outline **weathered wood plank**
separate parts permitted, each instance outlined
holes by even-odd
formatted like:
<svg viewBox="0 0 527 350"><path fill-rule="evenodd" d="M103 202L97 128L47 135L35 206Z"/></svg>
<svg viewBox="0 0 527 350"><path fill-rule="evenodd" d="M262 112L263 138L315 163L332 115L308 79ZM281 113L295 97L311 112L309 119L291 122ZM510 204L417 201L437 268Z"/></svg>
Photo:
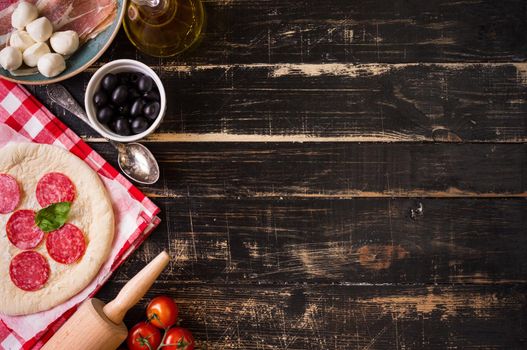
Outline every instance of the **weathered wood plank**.
<svg viewBox="0 0 527 350"><path fill-rule="evenodd" d="M149 143L149 147L159 161L161 169L161 179L157 184L140 188L148 195L155 197L184 198L189 197L231 198L343 198L366 197L503 197L527 197L527 144L473 144L351 143L312 143L304 144L282 143ZM116 166L116 152L106 143L92 143L95 149Z"/></svg>
<svg viewBox="0 0 527 350"><path fill-rule="evenodd" d="M527 342L525 322L525 287L434 287L342 286L314 286L302 284L244 287L203 283L172 282L156 283L143 302L132 310L125 320L129 326L144 319L144 308L149 298L162 294L170 294L179 304L183 325L191 329L198 341L209 349L291 349L302 350L327 349L434 349L457 348L484 349L523 349ZM110 281L100 294L106 301L113 296L112 290L116 290L122 286L122 282Z"/></svg>
<svg viewBox="0 0 527 350"><path fill-rule="evenodd" d="M158 70L169 92L169 111L158 133L146 141L161 163L162 177L158 185L141 188L161 206L163 223L98 294L107 301L156 253L166 248L174 259L142 303L132 310L126 320L129 326L143 319L146 302L155 295L170 294L179 302L184 326L188 326L207 349L433 349L456 348L489 349L524 349L527 345L527 262L526 258L527 182L527 63L527 37L527 4L521 0L429 1L425 2L369 0L355 1L207 0L209 24L200 47L174 59L149 58L136 51L122 33L96 66L64 83L81 102L89 76L103 63L119 58L137 58ZM115 152L94 133L54 105L50 108L115 166ZM32 89L44 101L43 89Z"/></svg>
<svg viewBox="0 0 527 350"><path fill-rule="evenodd" d="M527 127L525 115L527 111L527 64L519 64L435 65L356 65L338 64L316 65L272 65L179 67L157 66L169 93L169 103L166 117L152 141L191 141L203 139L210 141L390 141L489 142L527 142ZM50 108L78 133L92 137L98 135L55 105ZM65 83L79 101L83 102L85 85L91 74L91 70ZM42 101L46 101L44 88L36 88L35 92Z"/></svg>
<svg viewBox="0 0 527 350"><path fill-rule="evenodd" d="M410 1L360 0L293 1L273 0L260 1L252 0L206 0L205 5L208 17L208 25L201 45L192 51L174 59L165 59L164 63L212 64L267 63L307 63L340 62L369 63L373 62L396 63L425 62L479 62L498 61L505 62L527 60L527 10L523 0L482 0L460 1L446 0ZM102 60L107 61L121 57L136 57L150 64L156 64L160 60L137 53L121 31L115 43Z"/></svg>
<svg viewBox="0 0 527 350"><path fill-rule="evenodd" d="M305 282L352 284L374 283L405 284L450 283L494 284L527 283L527 261L524 257L527 246L527 204L526 200L424 199L280 200L223 200L190 198L186 199L155 199L161 209L161 225L115 276L115 280L125 280L132 275L135 269L153 258L154 253L166 248L174 259L162 280L177 281L239 284ZM414 212L421 206L422 213Z"/></svg>

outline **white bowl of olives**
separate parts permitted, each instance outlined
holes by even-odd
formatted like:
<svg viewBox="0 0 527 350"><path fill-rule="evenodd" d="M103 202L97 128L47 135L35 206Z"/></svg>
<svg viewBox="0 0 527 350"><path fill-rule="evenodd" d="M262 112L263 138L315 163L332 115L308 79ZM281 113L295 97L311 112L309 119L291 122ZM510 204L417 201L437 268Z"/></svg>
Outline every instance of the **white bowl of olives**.
<svg viewBox="0 0 527 350"><path fill-rule="evenodd" d="M91 123L100 134L109 139L120 142L132 142L144 138L155 130L161 122L164 116L166 108L166 95L162 82L156 73L148 66L138 61L127 59L119 59L104 65L94 73L88 84L85 95L85 106L88 117Z"/></svg>

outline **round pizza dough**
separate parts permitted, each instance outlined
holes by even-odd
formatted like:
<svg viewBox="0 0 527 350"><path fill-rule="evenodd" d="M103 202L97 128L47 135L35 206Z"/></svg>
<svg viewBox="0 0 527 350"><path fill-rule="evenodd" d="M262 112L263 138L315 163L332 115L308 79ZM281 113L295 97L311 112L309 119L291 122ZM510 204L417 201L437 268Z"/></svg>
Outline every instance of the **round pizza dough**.
<svg viewBox="0 0 527 350"><path fill-rule="evenodd" d="M25 209L37 210L41 209L36 197L35 189L40 178L49 172L59 172L69 177L76 187L76 197L72 204L70 214L67 222L76 226L85 234L87 244L85 253L79 261L72 264L61 264L52 259L46 249L45 239L34 250L46 257L50 267L49 279L42 289L34 291L25 291L15 286L10 277L9 266L13 257L22 251L13 245L9 240L6 233L6 223L12 213L0 214L0 313L11 315L21 315L44 311L62 303L84 289L94 278L110 252L114 234L114 213L108 193L98 175L83 161L69 152L56 146L28 143L20 143L7 146L0 151L0 173L5 173L14 177L20 186L21 198L16 210Z"/></svg>

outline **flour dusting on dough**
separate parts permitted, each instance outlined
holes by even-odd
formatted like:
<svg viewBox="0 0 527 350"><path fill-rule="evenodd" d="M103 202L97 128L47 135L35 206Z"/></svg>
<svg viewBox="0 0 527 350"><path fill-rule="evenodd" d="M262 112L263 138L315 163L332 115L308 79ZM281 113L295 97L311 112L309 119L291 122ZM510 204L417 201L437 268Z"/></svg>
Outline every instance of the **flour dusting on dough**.
<svg viewBox="0 0 527 350"><path fill-rule="evenodd" d="M60 264L51 259L46 249L46 244L42 243L34 249L47 258L51 271L49 279L45 286L37 291L27 292L16 287L12 282L9 275L9 262L20 250L9 242L5 233L5 226L10 214L0 215L0 277L0 313L8 315L24 315L47 310L62 303L84 289L96 275L109 254L114 236L114 213L108 194L98 175L83 161L69 152L55 146L30 143L17 143L2 148L0 154L0 173L6 173L14 176L22 190L21 202L17 208L36 210L40 209L35 193L37 181L45 174L51 172L60 172L69 177L76 187L77 196L72 205L68 221L81 229L87 240L86 252L79 262L71 264Z"/></svg>

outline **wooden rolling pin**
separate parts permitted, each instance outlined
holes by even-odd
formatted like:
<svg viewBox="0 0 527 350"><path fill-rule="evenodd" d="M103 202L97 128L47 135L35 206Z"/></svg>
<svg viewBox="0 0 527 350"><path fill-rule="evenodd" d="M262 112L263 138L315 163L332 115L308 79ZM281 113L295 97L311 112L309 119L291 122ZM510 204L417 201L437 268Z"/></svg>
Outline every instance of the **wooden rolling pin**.
<svg viewBox="0 0 527 350"><path fill-rule="evenodd" d="M105 305L101 300L95 298L86 300L73 315L41 349L46 350L69 350L73 349L84 350L114 350L126 339L128 330L122 321L127 311L135 305L145 294L171 259L164 250L124 286L115 299Z"/></svg>

